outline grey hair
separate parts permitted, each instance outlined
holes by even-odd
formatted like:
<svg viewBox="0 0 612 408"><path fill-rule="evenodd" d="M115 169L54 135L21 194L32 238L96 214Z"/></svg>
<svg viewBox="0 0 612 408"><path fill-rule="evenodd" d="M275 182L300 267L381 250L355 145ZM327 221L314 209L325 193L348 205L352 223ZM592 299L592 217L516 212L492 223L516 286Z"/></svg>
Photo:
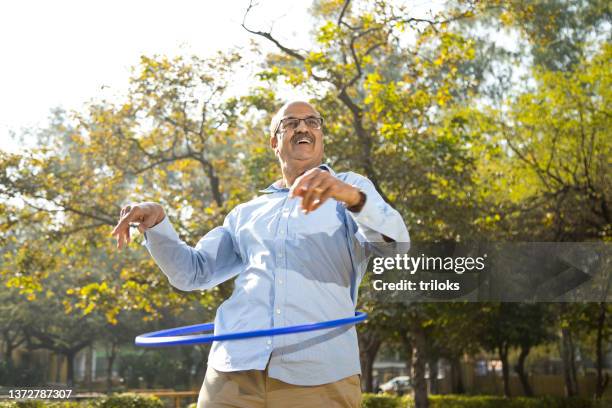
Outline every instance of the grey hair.
<svg viewBox="0 0 612 408"><path fill-rule="evenodd" d="M283 117L284 112L288 106L298 103L302 103L311 106L315 113L320 116L320 114L313 105L306 101L302 100L292 100L285 103L276 113L271 119L270 128L270 137L273 138L276 134L281 121Z"/></svg>

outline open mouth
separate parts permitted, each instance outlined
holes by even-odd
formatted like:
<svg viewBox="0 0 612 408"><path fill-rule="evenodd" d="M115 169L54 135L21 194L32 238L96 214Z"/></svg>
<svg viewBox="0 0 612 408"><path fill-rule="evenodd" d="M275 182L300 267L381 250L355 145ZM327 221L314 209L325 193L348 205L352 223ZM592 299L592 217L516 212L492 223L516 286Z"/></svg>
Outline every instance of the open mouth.
<svg viewBox="0 0 612 408"><path fill-rule="evenodd" d="M299 145L309 145L314 144L314 138L311 136L307 134L298 134L300 135L295 135L292 141L294 144Z"/></svg>

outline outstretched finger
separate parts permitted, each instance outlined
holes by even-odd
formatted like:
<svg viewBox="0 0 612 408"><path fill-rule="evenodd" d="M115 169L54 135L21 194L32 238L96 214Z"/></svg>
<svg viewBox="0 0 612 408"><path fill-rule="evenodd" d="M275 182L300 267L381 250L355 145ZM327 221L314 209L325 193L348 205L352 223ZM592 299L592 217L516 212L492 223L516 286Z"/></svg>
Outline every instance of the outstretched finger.
<svg viewBox="0 0 612 408"><path fill-rule="evenodd" d="M129 243L130 237L129 233L130 223L136 216L136 208L130 208L129 212L125 212L119 223L117 225L113 230L111 234L117 236L117 248L122 249L125 243Z"/></svg>
<svg viewBox="0 0 612 408"><path fill-rule="evenodd" d="M116 236L114 235L119 235L124 231L125 231L126 227L130 227L129 226L128 214L124 214L118 223L114 228L111 233L111 235Z"/></svg>

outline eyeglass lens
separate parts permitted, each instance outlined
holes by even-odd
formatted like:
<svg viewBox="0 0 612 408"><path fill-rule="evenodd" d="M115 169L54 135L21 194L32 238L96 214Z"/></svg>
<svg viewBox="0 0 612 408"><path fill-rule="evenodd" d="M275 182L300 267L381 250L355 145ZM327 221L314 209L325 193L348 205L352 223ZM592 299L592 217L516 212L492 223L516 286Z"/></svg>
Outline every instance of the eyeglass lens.
<svg viewBox="0 0 612 408"><path fill-rule="evenodd" d="M313 117L309 118L302 119L294 118L290 118L282 120L282 126L283 130L293 130L299 126L299 122L303 120L308 127L314 129L318 129L321 127L322 121L320 118Z"/></svg>

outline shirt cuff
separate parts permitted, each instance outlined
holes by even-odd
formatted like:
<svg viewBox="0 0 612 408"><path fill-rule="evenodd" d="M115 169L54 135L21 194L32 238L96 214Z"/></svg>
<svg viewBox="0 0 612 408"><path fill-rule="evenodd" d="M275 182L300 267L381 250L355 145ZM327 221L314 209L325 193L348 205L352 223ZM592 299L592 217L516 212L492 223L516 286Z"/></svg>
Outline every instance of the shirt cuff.
<svg viewBox="0 0 612 408"><path fill-rule="evenodd" d="M169 219L168 215L166 215L161 222L154 226L148 229L144 233L144 238L143 245L147 246L151 245L155 245L169 240L173 241L180 240Z"/></svg>
<svg viewBox="0 0 612 408"><path fill-rule="evenodd" d="M376 217L378 211L375 204L375 200L371 199L366 193L362 193L366 196L365 202L359 212L347 211L355 221L356 223L368 226L372 224Z"/></svg>

